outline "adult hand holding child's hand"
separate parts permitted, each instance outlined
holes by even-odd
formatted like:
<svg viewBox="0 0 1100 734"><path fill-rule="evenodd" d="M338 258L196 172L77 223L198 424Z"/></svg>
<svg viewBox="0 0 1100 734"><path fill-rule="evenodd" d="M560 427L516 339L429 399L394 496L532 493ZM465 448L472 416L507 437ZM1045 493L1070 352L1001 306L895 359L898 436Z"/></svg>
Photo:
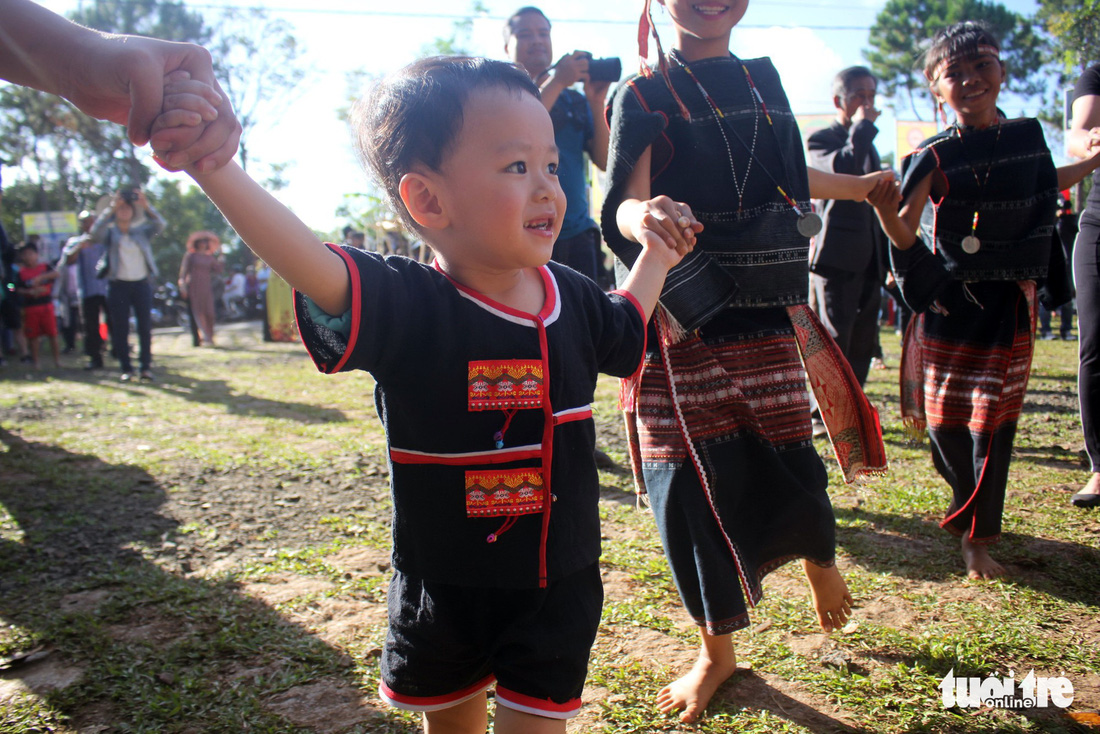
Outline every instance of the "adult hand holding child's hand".
<svg viewBox="0 0 1100 734"><path fill-rule="evenodd" d="M640 203L644 209L637 219L632 233L637 242L650 249L662 248L677 252L677 261L693 249L696 242L696 234L702 231L703 226L695 217L688 205L671 199L667 196L661 195Z"/></svg>

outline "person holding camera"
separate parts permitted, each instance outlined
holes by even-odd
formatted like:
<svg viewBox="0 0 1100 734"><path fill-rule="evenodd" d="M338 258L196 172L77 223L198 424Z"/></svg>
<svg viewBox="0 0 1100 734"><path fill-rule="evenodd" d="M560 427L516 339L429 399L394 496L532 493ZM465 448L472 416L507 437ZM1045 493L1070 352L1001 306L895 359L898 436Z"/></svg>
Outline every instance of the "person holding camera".
<svg viewBox="0 0 1100 734"><path fill-rule="evenodd" d="M565 219L551 258L597 281L606 288L610 287L609 274L603 263L599 225L591 218L584 158L585 152L601 171L606 169L609 138L609 130L604 115L605 99L611 83L619 78L622 69L617 59L593 60L590 53L577 51L564 55L554 64L549 21L539 8L527 5L509 16L504 28L505 51L511 61L525 69L540 89L542 102L550 113L559 152L558 178L566 197ZM577 82L582 82L583 94L572 88Z"/></svg>
<svg viewBox="0 0 1100 734"><path fill-rule="evenodd" d="M103 368L103 338L100 331L101 320L109 322L107 307L107 282L97 276L97 265L106 252L104 244L93 241L90 232L96 220L95 212L85 209L78 216L81 232L67 241L61 256L63 263L76 270L78 291L84 331L84 351L90 360L84 368L89 371Z"/></svg>
<svg viewBox="0 0 1100 734"><path fill-rule="evenodd" d="M106 209L94 224L90 233L92 240L104 244L107 249L99 267L99 276L108 279L107 306L111 328L112 353L120 361L121 381L129 381L134 377L129 351L129 318L132 310L137 323L139 347L140 378L152 381L151 316L154 281L158 273L151 247L151 239L165 230L165 220L148 202L143 191L134 188L121 190L112 197Z"/></svg>

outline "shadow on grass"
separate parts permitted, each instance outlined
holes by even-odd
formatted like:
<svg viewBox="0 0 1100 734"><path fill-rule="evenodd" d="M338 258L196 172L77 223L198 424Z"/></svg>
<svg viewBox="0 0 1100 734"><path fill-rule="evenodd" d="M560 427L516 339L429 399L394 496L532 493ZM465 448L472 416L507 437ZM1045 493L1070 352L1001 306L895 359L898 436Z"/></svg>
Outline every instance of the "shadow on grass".
<svg viewBox="0 0 1100 734"><path fill-rule="evenodd" d="M1021 414L1044 414L1070 416L1076 416L1078 412L1078 401L1074 398L1067 398L1067 390L1048 390L1028 388L1026 399L1021 410Z"/></svg>
<svg viewBox="0 0 1100 734"><path fill-rule="evenodd" d="M140 469L30 441L0 427L0 507L11 517L0 529L0 618L8 629L0 642L9 654L40 647L40 659L0 665L0 691L30 691L41 703L26 729L17 709L31 705L17 693L0 707L0 730L38 732L37 724L70 725L81 731L333 731L408 732L409 722L365 702L362 689L370 688L347 654L288 621L267 605L239 592L232 582L184 576L153 562L141 551L160 548L167 566L176 561L165 542L174 538L179 522L162 512L167 494L152 476ZM288 705L288 698L313 686L329 693L328 710L315 697L312 708ZM344 696L342 709L331 706L333 694Z"/></svg>
<svg viewBox="0 0 1100 734"><path fill-rule="evenodd" d="M876 572L929 581L944 581L954 577L964 582L965 574L959 539L939 527L938 522L916 517L864 511L860 508L835 508L836 516L843 523L861 526L856 528L838 526L837 544L845 549L855 562ZM1072 602L1094 605L1100 604L1100 551L1082 544L1036 537L1009 532L1002 534L1000 542L991 547L991 554L1011 571L1005 582L1027 586L1037 591Z"/></svg>
<svg viewBox="0 0 1100 734"><path fill-rule="evenodd" d="M144 390L156 390L180 399L196 403L224 405L228 413L252 417L269 417L296 421L302 423L324 424L349 420L343 411L335 408L322 407L314 403L262 398L235 391L227 381L218 379L192 379L160 367L155 371L156 381L125 383L118 381L118 374L104 371L92 373L69 371L55 374L55 378L88 384L105 384L140 399Z"/></svg>
<svg viewBox="0 0 1100 734"><path fill-rule="evenodd" d="M778 718L805 728L816 734L861 733L868 730L854 728L847 723L829 716L821 710L792 697L773 685L765 678L750 672L736 675L720 687L715 697L715 702L720 701L720 707L711 706L709 712L712 716L723 708L732 714L744 710L766 711Z"/></svg>

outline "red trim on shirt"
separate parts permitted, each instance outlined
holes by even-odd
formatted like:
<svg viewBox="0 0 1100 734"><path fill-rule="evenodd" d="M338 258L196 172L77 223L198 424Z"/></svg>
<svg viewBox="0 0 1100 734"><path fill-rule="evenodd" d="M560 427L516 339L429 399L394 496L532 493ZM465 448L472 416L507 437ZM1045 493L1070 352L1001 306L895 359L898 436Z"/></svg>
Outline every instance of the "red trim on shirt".
<svg viewBox="0 0 1100 734"><path fill-rule="evenodd" d="M643 321L644 323L646 320L645 310L635 296L627 290L620 289L616 289L609 292L625 298L634 305Z"/></svg>
<svg viewBox="0 0 1100 734"><path fill-rule="evenodd" d="M645 364L645 357L648 347L648 333L647 322L644 310L640 303L634 295L625 290L620 289L616 289L610 292L616 294L625 298L635 306L639 313L643 322L643 347L637 368L633 372L631 376L624 379L627 384L635 387L639 384L641 372Z"/></svg>
<svg viewBox="0 0 1100 734"><path fill-rule="evenodd" d="M354 276L358 271L351 256L340 247L332 243L324 244L341 257L347 269L351 291L351 325L347 343L344 353L334 366L324 365L322 370L329 375L339 372L347 362L355 348L362 318L361 284L359 278ZM295 320L300 339L304 333L298 321L298 309L294 308ZM292 303L298 291L293 288L292 297Z"/></svg>
<svg viewBox="0 0 1100 734"><path fill-rule="evenodd" d="M557 304L557 292L551 275L545 265L537 268L544 286L545 298L543 306L538 315L516 309L501 303L455 280L441 268L437 260L432 262L432 267L445 276L457 289L471 297L493 308L509 315L531 321L548 318L553 312Z"/></svg>
<svg viewBox="0 0 1100 734"><path fill-rule="evenodd" d="M553 418L555 425L559 425L576 421L584 420L592 417L592 411L590 407L586 409L573 412L567 412L556 414Z"/></svg>
<svg viewBox="0 0 1100 734"><path fill-rule="evenodd" d="M548 354L548 338L543 318L541 314L537 321L539 341L544 373L543 399L544 429L542 446L543 450L544 501L543 506L539 553L539 585L541 589L547 587L547 545L551 508L553 500L551 471L553 452L553 441L555 425L555 417L550 398L551 390ZM552 305L551 291L548 287L547 304ZM542 313L546 313L545 306Z"/></svg>
<svg viewBox="0 0 1100 734"><path fill-rule="evenodd" d="M489 452L479 452L468 454L435 454L414 452L394 448L390 448L390 456L393 461L400 464L466 466L499 464L539 458L544 454L540 447L521 450L505 450Z"/></svg>

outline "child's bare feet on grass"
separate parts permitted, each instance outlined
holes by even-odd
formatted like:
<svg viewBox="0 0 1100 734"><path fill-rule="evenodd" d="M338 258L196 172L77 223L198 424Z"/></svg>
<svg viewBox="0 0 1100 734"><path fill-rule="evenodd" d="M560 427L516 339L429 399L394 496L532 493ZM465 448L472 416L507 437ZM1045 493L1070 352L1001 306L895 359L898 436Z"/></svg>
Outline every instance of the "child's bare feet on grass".
<svg viewBox="0 0 1100 734"><path fill-rule="evenodd" d="M962 551L967 570L968 577L975 580L1000 578L1007 575L1007 569L993 559L989 554L986 546L973 543L964 535L961 542Z"/></svg>
<svg viewBox="0 0 1100 734"><path fill-rule="evenodd" d="M657 695L656 703L662 713L682 711L679 718L682 723L695 722L702 714L720 685L736 672L736 659L730 635L713 636L701 629L703 639L698 658L688 673L661 689Z"/></svg>
<svg viewBox="0 0 1100 734"><path fill-rule="evenodd" d="M835 564L827 567L821 567L803 559L802 565L811 588L813 603L820 625L824 631L829 632L841 629L851 616L851 608L854 601L848 590L846 583Z"/></svg>

